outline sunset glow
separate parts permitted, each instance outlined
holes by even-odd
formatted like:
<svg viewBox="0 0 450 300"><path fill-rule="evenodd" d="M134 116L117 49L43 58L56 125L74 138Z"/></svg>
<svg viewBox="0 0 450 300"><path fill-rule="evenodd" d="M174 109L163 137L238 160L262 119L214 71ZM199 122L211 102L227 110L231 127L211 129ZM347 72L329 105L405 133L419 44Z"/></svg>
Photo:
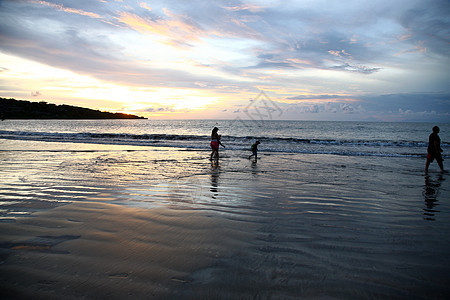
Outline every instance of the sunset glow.
<svg viewBox="0 0 450 300"><path fill-rule="evenodd" d="M358 1L337 2L331 1L233 1L229 2L139 1L5 1L0 2L0 96L3 97L81 106L104 110L132 113L152 118L208 118L231 119L243 117L242 110L262 91L282 109L281 119L320 120L419 121L450 120L449 30L448 1Z"/></svg>

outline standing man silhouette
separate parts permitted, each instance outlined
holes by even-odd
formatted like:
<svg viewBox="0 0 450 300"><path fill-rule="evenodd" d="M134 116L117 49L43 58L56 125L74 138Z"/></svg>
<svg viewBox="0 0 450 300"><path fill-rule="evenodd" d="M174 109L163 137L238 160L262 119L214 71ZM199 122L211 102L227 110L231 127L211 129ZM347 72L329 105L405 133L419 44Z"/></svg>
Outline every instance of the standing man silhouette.
<svg viewBox="0 0 450 300"><path fill-rule="evenodd" d="M428 172L428 170L430 163L434 161L435 158L442 172L444 171L443 164L443 159L441 153L443 151L440 146L440 138L438 134L440 130L438 126L434 126L432 130L434 132L430 134L429 139L429 143L427 151L427 159L425 168L425 172Z"/></svg>

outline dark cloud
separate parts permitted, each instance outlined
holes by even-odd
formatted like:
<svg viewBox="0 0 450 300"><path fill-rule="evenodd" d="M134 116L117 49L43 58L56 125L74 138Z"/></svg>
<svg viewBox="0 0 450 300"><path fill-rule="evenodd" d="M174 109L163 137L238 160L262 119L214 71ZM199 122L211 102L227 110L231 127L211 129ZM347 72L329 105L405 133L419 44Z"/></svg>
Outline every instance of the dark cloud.
<svg viewBox="0 0 450 300"><path fill-rule="evenodd" d="M449 15L450 7L450 2L446 0L434 0L428 2L422 3L423 5L418 6L408 9L398 17L399 23L406 29L406 34L405 38L413 45L426 51L448 57L450 53L450 19Z"/></svg>
<svg viewBox="0 0 450 300"><path fill-rule="evenodd" d="M349 97L347 96L336 95L330 94L323 94L321 95L300 95L292 97L289 97L286 99L291 100L304 100L329 99L336 99L343 98L347 99Z"/></svg>
<svg viewBox="0 0 450 300"><path fill-rule="evenodd" d="M346 112L371 112L375 113L388 112L422 112L435 110L438 114L450 114L450 93L402 93L398 94L377 94L344 96L336 95L302 95L286 98L289 100L298 100L297 105L309 105L317 100L324 102L323 100L331 100L320 105L324 106L323 111L331 111L337 109Z"/></svg>
<svg viewBox="0 0 450 300"><path fill-rule="evenodd" d="M418 112L435 111L439 114L450 114L450 93L404 93L400 94L393 94L371 95L360 96L361 102L362 104L367 110L376 112L389 111L394 111L396 112L400 110L405 111Z"/></svg>
<svg viewBox="0 0 450 300"><path fill-rule="evenodd" d="M342 5L341 10L350 10L342 15L340 11L332 12L326 8L322 9L302 7L293 8L289 11L277 9L267 9L262 19L270 24L268 32L265 36L271 47L265 47L257 50L257 56L260 60L256 68L311 68L330 69L367 74L371 74L380 70L382 65L398 63L399 58L394 55L406 50L417 52L423 47L431 53L437 53L449 57L449 21L448 12L450 8L448 1L432 1L428 4L418 1L378 1L372 5L365 3L354 2L354 10L350 9L352 4ZM295 64L295 60L308 62L310 64Z"/></svg>
<svg viewBox="0 0 450 300"><path fill-rule="evenodd" d="M357 113L361 113L365 112L365 109L360 105L356 106L351 104L345 103L339 105L340 110L345 113L352 113L350 114Z"/></svg>
<svg viewBox="0 0 450 300"><path fill-rule="evenodd" d="M314 119L327 118L331 115L336 116L332 119L345 120L361 120L384 121L421 121L448 122L450 115L450 93L404 93L402 94L358 95L354 95L351 100L345 97L333 95L299 96L290 98L301 101L293 103L278 103L282 107L285 118L301 118L312 119L307 115L315 115ZM327 102L314 103L316 99L324 100L332 98L333 101Z"/></svg>

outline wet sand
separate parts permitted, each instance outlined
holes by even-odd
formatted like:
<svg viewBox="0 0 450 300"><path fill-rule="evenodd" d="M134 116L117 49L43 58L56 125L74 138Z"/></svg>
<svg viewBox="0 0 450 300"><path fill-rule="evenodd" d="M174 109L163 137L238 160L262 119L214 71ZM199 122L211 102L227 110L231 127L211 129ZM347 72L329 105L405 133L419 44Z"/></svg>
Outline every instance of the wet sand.
<svg viewBox="0 0 450 300"><path fill-rule="evenodd" d="M265 153L257 163L248 160L240 152L224 151L219 163L209 162L207 152L118 147L59 144L37 143L19 151L22 142L9 145L13 151L1 152L0 193L3 200L0 227L0 284L3 298L10 299L238 299L426 299L444 299L449 293L450 207L448 174L440 174L433 165L428 176L423 173L424 161L404 158L351 157L328 155L296 155Z"/></svg>
<svg viewBox="0 0 450 300"><path fill-rule="evenodd" d="M80 203L66 205L46 212L35 213L32 217L20 219L15 223L2 225L2 233L0 245L2 256L1 279L2 297L13 298L50 298L144 299L153 297L162 298L168 297L185 284L194 280L190 275L195 271L214 264L215 260L229 256L250 238L249 233L239 230L240 226L249 226L209 216L195 211L182 210L140 209L102 203Z"/></svg>

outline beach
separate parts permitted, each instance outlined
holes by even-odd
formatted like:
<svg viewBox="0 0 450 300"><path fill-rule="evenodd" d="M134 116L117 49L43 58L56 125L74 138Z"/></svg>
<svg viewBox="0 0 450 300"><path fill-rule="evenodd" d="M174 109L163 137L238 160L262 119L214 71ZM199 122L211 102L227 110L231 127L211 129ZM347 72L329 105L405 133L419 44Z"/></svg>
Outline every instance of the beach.
<svg viewBox="0 0 450 300"><path fill-rule="evenodd" d="M66 298L85 298L142 299L154 297L161 298L171 297L171 293L191 281L188 275L200 268L206 267L219 257L230 255L230 249L238 248L248 237L225 222L192 212L184 211L156 210L152 211L121 207L104 203L90 204L83 203L61 207L27 220L15 226L6 226L7 233L2 238L12 242L2 247L9 249L6 265L2 266L2 295L8 298Z"/></svg>
<svg viewBox="0 0 450 300"><path fill-rule="evenodd" d="M3 200L0 227L1 281L2 297L6 299L36 298L43 299L299 299L443 299L449 294L450 206L448 173L441 173L434 162L428 174L424 173L425 160L414 147L409 155L392 155L393 149L374 151L374 142L367 149L355 142L340 155L335 142L329 144L333 151L322 151L324 142L312 151L265 151L261 143L258 162L248 159L249 153L229 142L229 147L221 149L219 162L210 161L208 147L168 147L157 143L150 145L118 142L100 143L83 143L75 139L60 141L53 135L43 140L34 133L23 138L2 138L1 143L0 194ZM366 151L368 155L352 155Z"/></svg>

